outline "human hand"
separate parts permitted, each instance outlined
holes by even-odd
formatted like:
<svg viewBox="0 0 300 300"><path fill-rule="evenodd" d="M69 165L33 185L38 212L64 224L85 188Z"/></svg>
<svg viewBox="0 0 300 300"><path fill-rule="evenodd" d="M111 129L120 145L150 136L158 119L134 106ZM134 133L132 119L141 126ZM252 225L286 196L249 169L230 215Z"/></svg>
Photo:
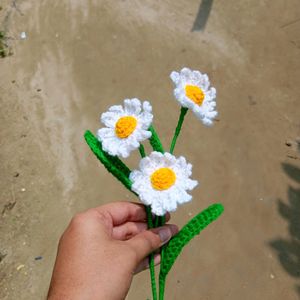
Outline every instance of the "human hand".
<svg viewBox="0 0 300 300"><path fill-rule="evenodd" d="M78 300L97 300L120 300L126 297L134 274L148 267L148 255L156 250L169 241L171 237L177 233L178 229L176 225L168 225L147 231L146 211L143 205L127 202L116 202L88 210L75 216L60 239L57 256L49 291L48 300ZM160 254L155 256L155 264L160 263ZM171 218L167 214L167 221Z"/></svg>

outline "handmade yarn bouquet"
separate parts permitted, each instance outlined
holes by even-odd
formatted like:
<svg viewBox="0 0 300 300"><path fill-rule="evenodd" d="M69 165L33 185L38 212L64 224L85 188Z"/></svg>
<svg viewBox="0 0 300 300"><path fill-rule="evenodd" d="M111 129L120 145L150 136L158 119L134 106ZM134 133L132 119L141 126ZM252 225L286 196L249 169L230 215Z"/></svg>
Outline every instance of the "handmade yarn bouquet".
<svg viewBox="0 0 300 300"><path fill-rule="evenodd" d="M114 175L124 186L137 196L145 206L147 214L148 227L152 228L164 225L166 213L175 211L179 205L192 201L192 197L188 192L192 190L197 186L198 182L190 178L192 174L192 166L183 156L177 157L173 155L176 142L181 130L183 122L188 110L191 110L204 125L211 126L214 119L217 115L215 98L216 94L215 88L211 87L208 76L197 71L193 71L184 67L180 72L172 72L170 76L175 86L174 95L181 106L179 120L171 144L169 152L165 152L159 137L152 124L153 117L151 104L146 101L142 102L137 99L125 99L123 105L115 105L101 115L101 122L106 126L98 130L97 139L89 130L84 134L87 143L93 152L110 173ZM219 217L223 211L223 204L212 204L189 221L161 250L161 260L159 278L159 300L164 299L164 294L166 278L173 264L185 245L204 228ZM139 163L139 169L131 171L120 158L127 158L131 152L138 149L142 158ZM149 261L153 299L157 299L156 279L154 267L154 254L150 254ZM149 155L146 154L143 144L148 139L153 149Z"/></svg>

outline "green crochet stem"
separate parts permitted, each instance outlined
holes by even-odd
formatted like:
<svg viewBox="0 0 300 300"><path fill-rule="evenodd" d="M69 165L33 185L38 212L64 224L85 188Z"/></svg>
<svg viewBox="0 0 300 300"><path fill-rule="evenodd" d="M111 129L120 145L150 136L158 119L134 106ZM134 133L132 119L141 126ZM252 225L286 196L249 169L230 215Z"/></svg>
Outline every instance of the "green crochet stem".
<svg viewBox="0 0 300 300"><path fill-rule="evenodd" d="M152 135L149 141L154 151L160 152L163 153L165 152L161 142L158 135L155 130L153 126L151 125L149 128L150 132L151 130ZM165 223L165 216L161 217L156 216L155 218L154 227L163 226Z"/></svg>
<svg viewBox="0 0 300 300"><path fill-rule="evenodd" d="M142 144L140 144L139 151L142 158L144 158L146 155L144 147Z"/></svg>
<svg viewBox="0 0 300 300"><path fill-rule="evenodd" d="M84 135L86 141L92 151L109 172L115 176L128 190L132 191L131 189L132 183L130 179L129 180L129 175L131 171L117 156L112 156L107 153L102 149L102 145L100 141L89 131L87 130Z"/></svg>
<svg viewBox="0 0 300 300"><path fill-rule="evenodd" d="M171 144L170 148L170 152L172 155L176 144L177 139L180 133L185 116L188 110L188 108L182 107L181 106L181 110L179 118L174 134Z"/></svg>
<svg viewBox="0 0 300 300"><path fill-rule="evenodd" d="M152 291L153 300L157 300L157 290L156 285L155 270L154 257L154 253L151 253L149 256L149 263L150 275ZM148 228L150 229L153 228L152 215L150 206L145 206L146 211L147 215Z"/></svg>
<svg viewBox="0 0 300 300"><path fill-rule="evenodd" d="M161 142L158 135L155 130L153 126L151 125L149 129L152 133L152 135L150 139L150 143L154 151L157 151L163 153L165 152ZM160 217L156 216L155 215L154 226L155 227L159 227L164 225L165 223L165 216ZM163 262L164 256L164 250L165 246L164 245L161 249L161 263ZM159 283L159 290L161 290L161 283ZM164 286L163 289L164 291Z"/></svg>
<svg viewBox="0 0 300 300"><path fill-rule="evenodd" d="M150 132L151 130L152 135L150 139L149 140L152 147L154 151L157 151L163 153L165 152L161 142L158 135L155 130L153 126L151 125L149 128Z"/></svg>
<svg viewBox="0 0 300 300"><path fill-rule="evenodd" d="M154 253L151 253L149 256L149 262L150 276L152 292L153 300L157 300L157 291L155 273L155 268L154 257ZM151 207L149 206L145 206L147 217L148 228L150 229L153 228L153 223L152 218ZM140 144L139 151L141 155L141 157L145 157L146 155L144 147L142 144Z"/></svg>
<svg viewBox="0 0 300 300"><path fill-rule="evenodd" d="M163 216L158 217L158 226L162 226L165 225L166 221L166 219L165 215Z"/></svg>
<svg viewBox="0 0 300 300"><path fill-rule="evenodd" d="M165 246L163 255L163 259L161 263L159 278L159 300L164 300L164 293L166 277L174 263L176 259L181 252L185 245L186 245L207 226L214 221L221 215L224 210L223 204L213 204L200 213L189 221L180 231L177 235L172 238L169 243Z"/></svg>

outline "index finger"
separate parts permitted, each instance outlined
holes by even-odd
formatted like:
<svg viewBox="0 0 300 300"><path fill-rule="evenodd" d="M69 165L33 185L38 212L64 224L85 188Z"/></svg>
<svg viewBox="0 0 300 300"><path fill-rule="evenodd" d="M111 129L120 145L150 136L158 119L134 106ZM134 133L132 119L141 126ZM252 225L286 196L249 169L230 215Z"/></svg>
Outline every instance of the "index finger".
<svg viewBox="0 0 300 300"><path fill-rule="evenodd" d="M124 223L129 221L136 222L146 222L147 218L147 217L144 205L138 203L128 202L115 202L107 204L94 208L98 212L102 214L104 214L111 218L111 221L114 226L123 224Z"/></svg>
<svg viewBox="0 0 300 300"><path fill-rule="evenodd" d="M145 208L143 204L131 202L125 202L127 201L121 202L115 202L107 204L94 208L97 212L108 215L111 219L113 226L117 226L123 224L127 222L147 222L147 216ZM170 213L166 213L166 221L169 221L170 217Z"/></svg>

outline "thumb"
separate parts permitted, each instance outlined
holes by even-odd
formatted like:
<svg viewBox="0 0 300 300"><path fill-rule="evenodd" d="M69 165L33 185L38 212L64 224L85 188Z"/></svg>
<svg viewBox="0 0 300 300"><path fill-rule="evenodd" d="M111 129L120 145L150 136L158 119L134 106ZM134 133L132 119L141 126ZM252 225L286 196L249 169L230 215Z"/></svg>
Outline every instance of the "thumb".
<svg viewBox="0 0 300 300"><path fill-rule="evenodd" d="M137 256L138 261L141 261L151 253L158 249L163 245L167 243L171 238L173 236L178 233L178 228L176 225L168 224L167 225L153 229L141 232L141 233L135 236L131 239L127 241L130 245L135 251Z"/></svg>

